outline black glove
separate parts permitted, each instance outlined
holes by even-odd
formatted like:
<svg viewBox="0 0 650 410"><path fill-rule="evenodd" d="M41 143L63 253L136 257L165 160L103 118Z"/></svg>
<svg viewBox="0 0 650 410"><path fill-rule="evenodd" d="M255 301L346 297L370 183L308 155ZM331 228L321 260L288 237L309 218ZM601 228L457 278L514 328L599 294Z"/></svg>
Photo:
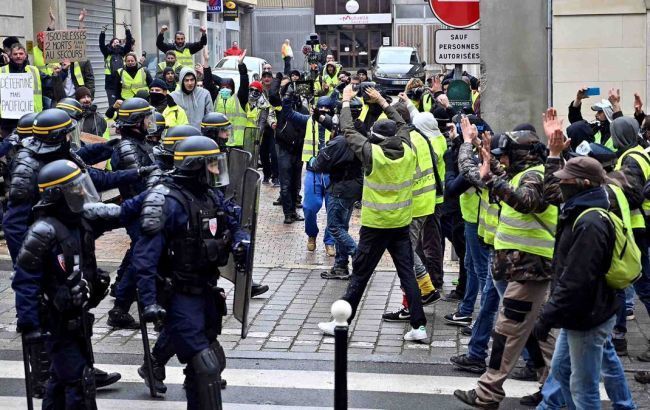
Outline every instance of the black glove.
<svg viewBox="0 0 650 410"><path fill-rule="evenodd" d="M532 332L533 336L539 341L545 342L546 341L551 330L551 326L550 326L540 319L538 319L535 324L534 328Z"/></svg>
<svg viewBox="0 0 650 410"><path fill-rule="evenodd" d="M147 166L143 166L139 168L138 169L138 175L142 178L148 177L151 173L159 169L160 168L156 165L151 165Z"/></svg>
<svg viewBox="0 0 650 410"><path fill-rule="evenodd" d="M235 244L235 245L232 252L236 263L244 263L247 255L247 246L241 242L239 242Z"/></svg>
<svg viewBox="0 0 650 410"><path fill-rule="evenodd" d="M105 144L111 147L115 147L121 140L121 138L114 138L109 140L105 143Z"/></svg>
<svg viewBox="0 0 650 410"><path fill-rule="evenodd" d="M167 94L167 103L168 107L173 107L177 105L174 99L171 95L172 94Z"/></svg>
<svg viewBox="0 0 650 410"><path fill-rule="evenodd" d="M86 280L82 278L78 283L78 284L71 289L72 302L74 306L80 307L84 305L90 298L90 289L89 285Z"/></svg>
<svg viewBox="0 0 650 410"><path fill-rule="evenodd" d="M142 319L146 322L155 322L164 319L166 315L166 310L157 304L153 304L144 308L142 315Z"/></svg>
<svg viewBox="0 0 650 410"><path fill-rule="evenodd" d="M41 329L37 328L29 331L23 332L23 339L24 343L29 344L35 344L40 343L44 340L47 335L47 334L42 332Z"/></svg>

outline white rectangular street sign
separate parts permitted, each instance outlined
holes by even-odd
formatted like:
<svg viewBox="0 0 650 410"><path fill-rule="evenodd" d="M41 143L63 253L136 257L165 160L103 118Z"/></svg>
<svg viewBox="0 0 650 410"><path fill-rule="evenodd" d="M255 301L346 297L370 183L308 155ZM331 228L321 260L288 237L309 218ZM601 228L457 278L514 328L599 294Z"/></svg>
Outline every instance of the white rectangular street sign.
<svg viewBox="0 0 650 410"><path fill-rule="evenodd" d="M0 110L2 118L9 119L18 119L28 113L34 112L34 78L31 73L4 73L0 75Z"/></svg>
<svg viewBox="0 0 650 410"><path fill-rule="evenodd" d="M437 30L435 33L435 61L439 64L480 64L480 30Z"/></svg>

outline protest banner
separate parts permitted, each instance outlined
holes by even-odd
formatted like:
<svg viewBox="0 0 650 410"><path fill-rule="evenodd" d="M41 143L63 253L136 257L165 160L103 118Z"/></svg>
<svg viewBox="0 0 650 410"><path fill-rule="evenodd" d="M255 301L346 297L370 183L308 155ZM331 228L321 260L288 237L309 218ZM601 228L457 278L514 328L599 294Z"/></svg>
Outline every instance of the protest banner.
<svg viewBox="0 0 650 410"><path fill-rule="evenodd" d="M34 78L31 73L4 73L0 75L0 110L3 119L20 119L23 115L34 112Z"/></svg>
<svg viewBox="0 0 650 410"><path fill-rule="evenodd" d="M73 61L81 61L86 60L86 51L87 35L85 30L57 30L53 31L45 31L44 48L44 57L46 63L56 62L60 62L66 59Z"/></svg>

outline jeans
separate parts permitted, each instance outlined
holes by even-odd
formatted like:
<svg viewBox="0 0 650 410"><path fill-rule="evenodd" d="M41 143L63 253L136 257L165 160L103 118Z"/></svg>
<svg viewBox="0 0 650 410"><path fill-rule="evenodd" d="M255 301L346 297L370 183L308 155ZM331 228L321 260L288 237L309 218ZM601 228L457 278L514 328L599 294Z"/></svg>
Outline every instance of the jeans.
<svg viewBox="0 0 650 410"><path fill-rule="evenodd" d="M304 190L303 209L305 220L305 232L308 237L317 237L319 232L317 221L317 215L325 201L326 210L330 199L330 195L326 192L326 188L329 184L329 174L315 173L306 169L304 181ZM334 245L335 241L330 232L326 228L323 242L327 245Z"/></svg>
<svg viewBox="0 0 650 410"><path fill-rule="evenodd" d="M297 199L300 190L302 166L301 156L301 152L295 153L287 150L282 145L276 144L277 149L278 167L280 183L280 197L284 215L289 216L296 212Z"/></svg>
<svg viewBox="0 0 650 410"><path fill-rule="evenodd" d="M614 347L610 339L606 339L603 350L601 375L603 378L605 389L614 409L634 409L636 408L628 386L620 360L616 354ZM543 401L538 405L537 410L558 410L567 406L559 383L551 373L546 380L542 389Z"/></svg>
<svg viewBox="0 0 650 410"><path fill-rule="evenodd" d="M472 335L468 347L468 356L473 359L480 360L485 360L488 356L488 345L502 296L507 286L507 281L494 281L492 277L491 268L491 261L488 265L488 270L482 295L480 305L480 310L472 328ZM492 259L491 251L488 259Z"/></svg>
<svg viewBox="0 0 650 410"><path fill-rule="evenodd" d="M278 177L278 160L275 148L275 130L265 125L260 148L260 161L262 165L264 179L273 179Z"/></svg>
<svg viewBox="0 0 650 410"><path fill-rule="evenodd" d="M627 310L633 310L635 305L635 298L636 294L633 286L628 286L625 290L625 306Z"/></svg>
<svg viewBox="0 0 650 410"><path fill-rule="evenodd" d="M291 71L291 63L292 57L288 56L283 58L284 62L284 68L283 72L285 75L289 75Z"/></svg>
<svg viewBox="0 0 650 410"><path fill-rule="evenodd" d="M326 205L327 215L327 229L331 234L335 241L336 254L335 259L335 266L342 267L347 267L348 263L349 257L353 256L356 250L356 244L354 240L348 232L349 228L349 222L352 214L354 199L344 198L331 196Z"/></svg>
<svg viewBox="0 0 650 410"><path fill-rule="evenodd" d="M411 315L410 322L413 329L427 324L422 305L420 291L413 270L413 255L409 235L409 227L386 229L373 228L362 226L359 234L360 238L357 249L352 261L353 271L345 294L342 298L349 302L352 308L352 314L348 321L350 323L355 314L366 287L376 267L387 249L396 268L400 283L408 302Z"/></svg>
<svg viewBox="0 0 650 410"><path fill-rule="evenodd" d="M475 223L465 222L465 235L466 251L465 258L466 278L465 293L462 301L459 307L459 314L462 316L471 316L474 310L474 306L479 292L483 290L486 281L488 261L488 248L482 244L478 236L478 224Z"/></svg>
<svg viewBox="0 0 650 410"><path fill-rule="evenodd" d="M615 315L605 322L587 331L581 331L562 329L557 340L553 358L551 372L552 376L559 385L565 402L569 409L589 409L600 408L601 404L599 389L601 370L609 393L614 395L613 402L624 403L614 408L634 408L620 361L616 355L609 336L615 323Z"/></svg>

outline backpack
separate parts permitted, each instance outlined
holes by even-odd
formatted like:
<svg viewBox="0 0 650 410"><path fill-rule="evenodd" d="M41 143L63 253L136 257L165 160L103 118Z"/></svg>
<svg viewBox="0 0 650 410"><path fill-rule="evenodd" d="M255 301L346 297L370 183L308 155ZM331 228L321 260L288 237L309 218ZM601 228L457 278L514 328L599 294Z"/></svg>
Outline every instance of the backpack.
<svg viewBox="0 0 650 410"><path fill-rule="evenodd" d="M629 219L624 216L625 222L615 214L602 208L588 208L580 214L574 223L573 228L579 219L587 213L595 211L606 217L610 222L614 228L615 234L615 240L611 264L606 274L606 281L609 287L618 290L625 289L638 279L641 274L641 252L635 241L630 224Z"/></svg>

